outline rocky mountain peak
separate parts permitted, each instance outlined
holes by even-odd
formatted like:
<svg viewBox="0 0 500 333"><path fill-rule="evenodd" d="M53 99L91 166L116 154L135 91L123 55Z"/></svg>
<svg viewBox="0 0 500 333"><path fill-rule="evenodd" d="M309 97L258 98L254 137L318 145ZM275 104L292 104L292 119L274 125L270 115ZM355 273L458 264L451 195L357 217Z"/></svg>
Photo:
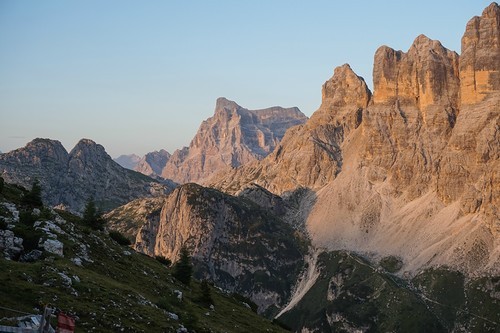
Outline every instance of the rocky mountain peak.
<svg viewBox="0 0 500 333"><path fill-rule="evenodd" d="M371 93L362 77L356 75L348 64L343 65L335 68L333 77L325 82L322 89L322 107L335 108L350 106L357 108L366 108L371 97Z"/></svg>
<svg viewBox="0 0 500 333"><path fill-rule="evenodd" d="M138 162L134 169L134 170L142 173L149 176L160 176L163 169L170 158L171 154L162 148L160 151L156 151L148 153L142 158Z"/></svg>
<svg viewBox="0 0 500 333"><path fill-rule="evenodd" d="M34 158L36 156L41 160L50 159L58 161L65 161L68 154L66 150L63 146L60 141L42 138L37 138L26 144L24 148L16 150L12 153L18 152L18 155L23 155L26 157L30 156Z"/></svg>
<svg viewBox="0 0 500 333"><path fill-rule="evenodd" d="M225 110L234 111L241 108L237 103L228 99L224 97L220 97L216 99L215 114L217 114L217 113Z"/></svg>
<svg viewBox="0 0 500 333"><path fill-rule="evenodd" d="M414 41L408 52L396 51L389 47L385 46L380 47L375 53L373 74L374 86L374 104L392 105L396 104L413 106L421 110L435 106L442 106L456 108L458 101L459 82L458 73L458 54L443 47L439 41L433 40L424 35L420 35Z"/></svg>
<svg viewBox="0 0 500 333"><path fill-rule="evenodd" d="M485 9L480 17L473 17L468 23L462 39L460 62L460 80L461 84L460 89L461 103L465 105L478 103L488 97L492 97L500 88L500 8L498 4L494 2Z"/></svg>
<svg viewBox="0 0 500 333"><path fill-rule="evenodd" d="M162 172L162 177L173 180L179 183L196 182L202 182L215 174L227 168L235 167L261 159L269 154L281 140L286 130L291 127L305 122L307 117L296 108L288 108L274 107L258 110L248 110L225 98L218 98L216 104L214 115L202 122L196 135L191 142L189 147L175 152L169 160Z"/></svg>
<svg viewBox="0 0 500 333"><path fill-rule="evenodd" d="M496 2L492 2L489 6L485 8L482 14L482 17L487 18L492 18L498 20L500 13L500 7Z"/></svg>
<svg viewBox="0 0 500 333"><path fill-rule="evenodd" d="M137 165L140 161L141 157L135 154L130 154L126 155L121 155L113 160L123 167L129 169L134 170Z"/></svg>
<svg viewBox="0 0 500 333"><path fill-rule="evenodd" d="M89 139L81 139L70 152L70 155L72 155L84 153L99 154L99 155L104 154L107 156L109 156L106 152L104 147L102 145L98 144L93 141Z"/></svg>

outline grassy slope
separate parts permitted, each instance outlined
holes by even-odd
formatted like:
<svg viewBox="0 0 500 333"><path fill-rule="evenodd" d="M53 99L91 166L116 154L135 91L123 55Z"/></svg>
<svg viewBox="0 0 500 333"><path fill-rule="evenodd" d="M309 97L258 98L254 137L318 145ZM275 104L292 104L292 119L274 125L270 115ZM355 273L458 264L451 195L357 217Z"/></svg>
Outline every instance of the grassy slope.
<svg viewBox="0 0 500 333"><path fill-rule="evenodd" d="M0 259L0 297L2 306L32 313L43 304L50 304L77 317L77 332L175 332L180 324L200 332L282 332L281 328L244 307L241 302L212 288L215 310L211 310L197 301L200 296L199 284L194 281L190 287L184 286L171 277L171 270L155 260L120 246L103 233L90 230L82 225L77 217L60 213L69 222L61 227L69 234L57 236L64 244L64 258L45 253L42 260L32 263L25 263ZM88 244L90 258L95 262L85 262L82 268L69 260L81 252L81 244ZM0 197L0 201L18 202L20 191L9 186ZM185 299L180 303L173 290L181 290ZM73 279L71 285L65 285L61 272ZM179 321L169 319L166 310L179 315ZM15 314L0 310L0 317L13 317Z"/></svg>

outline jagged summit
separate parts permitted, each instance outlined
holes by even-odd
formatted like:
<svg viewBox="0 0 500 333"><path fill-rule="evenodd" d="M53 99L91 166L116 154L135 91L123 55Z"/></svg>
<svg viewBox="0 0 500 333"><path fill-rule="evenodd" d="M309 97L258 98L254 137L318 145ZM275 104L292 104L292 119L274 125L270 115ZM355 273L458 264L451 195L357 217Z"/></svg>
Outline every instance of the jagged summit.
<svg viewBox="0 0 500 333"><path fill-rule="evenodd" d="M92 140L88 139L81 139L69 153L71 157L76 157L95 158L99 157L112 159L107 153L102 145L98 144Z"/></svg>
<svg viewBox="0 0 500 333"><path fill-rule="evenodd" d="M220 97L216 99L215 113L216 113L225 109L230 110L236 110L240 108L241 108L237 103L224 97Z"/></svg>
<svg viewBox="0 0 500 333"><path fill-rule="evenodd" d="M481 16L487 18L493 18L498 20L500 13L500 7L496 2L492 2L491 4L484 9Z"/></svg>
<svg viewBox="0 0 500 333"><path fill-rule="evenodd" d="M268 155L280 141L288 128L304 123L307 117L296 108L287 108L275 107L259 110L248 110L223 97L217 99L214 115L203 121L196 135L191 142L189 148L175 151L162 171L162 177L174 180L179 183L194 182L202 182L208 179L216 173L220 172L227 168L236 167L254 161L259 160Z"/></svg>
<svg viewBox="0 0 500 333"><path fill-rule="evenodd" d="M345 64L335 68L332 78L325 82L322 88L322 108L326 106L330 108L337 108L347 106L351 106L354 108L366 108L371 97L371 92L367 86L363 78L357 75L351 68L349 64Z"/></svg>
<svg viewBox="0 0 500 333"><path fill-rule="evenodd" d="M500 88L500 8L498 4L494 2L485 9L480 17L476 16L469 21L462 39L460 62L460 78L461 84L460 93L462 106L478 103L489 97L499 99L498 92Z"/></svg>

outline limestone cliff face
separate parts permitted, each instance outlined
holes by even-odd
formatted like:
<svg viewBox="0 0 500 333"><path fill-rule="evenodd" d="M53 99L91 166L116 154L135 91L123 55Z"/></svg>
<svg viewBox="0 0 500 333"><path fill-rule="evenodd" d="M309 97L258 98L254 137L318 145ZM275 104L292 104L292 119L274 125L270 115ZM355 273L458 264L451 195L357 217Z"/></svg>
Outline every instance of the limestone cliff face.
<svg viewBox="0 0 500 333"><path fill-rule="evenodd" d="M214 174L230 167L236 167L256 160L260 160L271 152L282 138L286 130L293 126L304 123L307 118L296 108L285 109L280 107L275 107L259 110L248 110L241 107L234 102L220 97L217 101L214 116L203 122L189 147L176 151L167 163L162 172L162 177L181 183L192 182L203 182Z"/></svg>
<svg viewBox="0 0 500 333"><path fill-rule="evenodd" d="M88 139L83 139L68 153L58 141L46 139L35 139L24 147L0 156L0 169L2 177L9 182L19 184L26 187L30 187L35 179L39 180L43 190L42 195L46 204L54 206L61 205L71 210L78 212L82 211L87 200L92 196L103 210L108 210L139 197L163 194L171 190L166 186L159 183L150 178L133 171L125 169L112 160L103 147Z"/></svg>
<svg viewBox="0 0 500 333"><path fill-rule="evenodd" d="M311 189L314 194L306 196L302 207L309 207L306 226L314 244L331 250L346 249L368 253L375 256L396 255L404 259L406 271L415 272L425 266L449 265L471 274L500 274L500 217L499 213L500 187L498 172L500 168L500 110L498 24L499 6L495 2L468 24L464 35L462 57L446 49L441 44L422 35L417 37L407 53L382 46L375 54L373 97L362 81L345 65L336 69L334 77L324 85L322 105L306 124L290 129L273 153L261 161L237 169L215 180L211 184L225 191L236 193L254 182L276 194L287 194L299 188Z"/></svg>
<svg viewBox="0 0 500 333"><path fill-rule="evenodd" d="M498 8L498 4L493 3L485 9L480 17L474 17L468 23L462 39L462 51L460 59L460 79L461 83L460 92L462 104L473 104L481 101L493 95L497 95L500 88L500 14Z"/></svg>
<svg viewBox="0 0 500 333"><path fill-rule="evenodd" d="M139 172L148 176L154 176L159 177L161 174L163 169L166 165L171 156L167 151L162 149L163 150L148 153L142 158L138 162L134 169L135 171Z"/></svg>
<svg viewBox="0 0 500 333"><path fill-rule="evenodd" d="M291 288L302 264L302 250L292 228L275 215L248 201L227 195L220 192L193 184L186 184L173 191L164 201L162 206L148 212L150 216L138 231L135 246L136 250L153 256L160 255L175 261L182 246L187 245L191 252L195 266L195 275L199 278L207 278L213 280L217 286L227 290L241 293L249 297L259 305L260 311L274 311L269 307L283 305L290 294ZM120 212L116 212L115 217L119 221Z"/></svg>
<svg viewBox="0 0 500 333"><path fill-rule="evenodd" d="M500 220L500 213L498 209L500 202L499 178L498 171L500 167L500 67L500 8L496 3L492 3L483 12L482 16L471 19L467 25L462 41L462 54L460 58L460 112L457 119L457 125L450 139L449 148L444 155L437 188L440 199L447 203L453 202L460 199L463 203L462 209L463 213L473 213L483 211L494 221ZM498 230L499 226L493 223L492 227Z"/></svg>
<svg viewBox="0 0 500 333"><path fill-rule="evenodd" d="M420 35L415 40L407 53L396 51L386 46L380 47L375 54L373 75L374 83L374 90L373 103L391 105L397 102L401 105L412 105L424 111L431 106L437 105L457 109L459 88L458 67L458 54L443 47L439 41L432 40L424 35Z"/></svg>

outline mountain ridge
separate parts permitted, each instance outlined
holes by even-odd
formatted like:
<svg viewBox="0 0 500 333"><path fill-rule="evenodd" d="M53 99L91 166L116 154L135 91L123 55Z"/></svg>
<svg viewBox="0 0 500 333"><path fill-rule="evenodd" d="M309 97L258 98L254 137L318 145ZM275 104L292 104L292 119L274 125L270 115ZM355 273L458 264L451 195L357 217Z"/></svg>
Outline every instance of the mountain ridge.
<svg viewBox="0 0 500 333"><path fill-rule="evenodd" d="M159 183L159 182L134 171L123 168L110 157L102 146L89 139L81 139L69 153L65 149L59 141L39 138L31 141L25 147L0 155L0 166L1 176L8 182L15 183L30 188L36 179L41 183L43 199L50 205L65 207L76 212L81 212L86 202L92 197L97 202L101 209L108 210L138 197L144 196L159 195L170 191L172 185Z"/></svg>

